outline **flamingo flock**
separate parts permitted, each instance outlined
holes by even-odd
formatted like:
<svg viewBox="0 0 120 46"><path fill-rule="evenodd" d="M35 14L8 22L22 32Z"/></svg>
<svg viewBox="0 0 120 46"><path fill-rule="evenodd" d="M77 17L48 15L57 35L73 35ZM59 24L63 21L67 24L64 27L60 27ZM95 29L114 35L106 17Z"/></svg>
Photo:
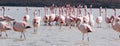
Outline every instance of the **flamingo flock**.
<svg viewBox="0 0 120 46"><path fill-rule="evenodd" d="M7 8L3 7L2 6L3 14L4 15L0 16L0 37L2 36L2 32L4 32L7 38L7 35L8 37L7 30L15 30L13 31L21 33L20 38L22 39L26 39L25 33L26 29L33 28L34 33L37 33L38 30L37 30L40 26L42 20L43 22L45 27L46 26L59 26L61 30L62 28L62 26L68 26L71 30L73 26L74 27L77 27L78 29L82 34L82 40L86 39L84 37L84 35L87 35L87 39L89 42L89 33L93 32L94 30L95 21L99 28L102 28L103 17L102 12L103 14L103 9L101 6L99 9L99 15L97 15L97 18L94 18L95 15L93 14L92 9L92 5L89 6L91 8L87 8L89 7L86 5L82 6L83 5L79 5L77 8L73 6L69 6L71 5L69 4L65 6L55 7L54 3L51 7L44 7L44 13L42 13L42 10L40 9L35 9L33 14L35 15L33 15L32 24L34 26L29 25L30 21L31 17L32 18L29 14L29 7L26 7L26 13L24 17L23 15L23 20L21 21L19 21L15 19L9 15L6 15L6 9ZM114 15L112 16L108 16L107 12L107 8L105 8L105 20L106 24L110 24L109 25L111 24L113 29L118 32L120 32L120 17L116 15L116 9L113 9L114 13ZM43 18L41 15L41 14L43 14ZM58 13L57 15L57 11L58 9ZM120 34L119 37L120 39ZM87 10L89 9L89 11Z"/></svg>

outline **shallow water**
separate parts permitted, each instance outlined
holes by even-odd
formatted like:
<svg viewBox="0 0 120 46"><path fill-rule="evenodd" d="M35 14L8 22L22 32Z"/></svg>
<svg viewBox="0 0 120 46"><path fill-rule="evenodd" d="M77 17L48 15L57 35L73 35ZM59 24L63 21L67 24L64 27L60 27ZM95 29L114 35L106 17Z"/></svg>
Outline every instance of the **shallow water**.
<svg viewBox="0 0 120 46"><path fill-rule="evenodd" d="M20 33L16 32L12 30L7 31L8 34L8 38L5 38L3 35L0 39L0 46L120 46L120 41L119 37L118 37L120 33L116 32L112 29L112 27L109 28L105 23L104 18L104 9L103 11L103 15L102 13L103 17L102 28L97 28L98 25L96 23L93 29L95 30L93 32L89 34L90 39L89 43L86 38L86 36L84 42L82 39L82 34L76 27L72 27L71 30L69 27L65 26L62 27L62 29L59 29L59 26L43 26L43 22L41 20L41 26L39 28L37 33L35 35L33 32L33 28L29 29L26 30L25 33L27 39L25 40L23 40L19 39ZM6 15L10 15L11 16L17 20L22 21L22 19L25 14L25 7L6 7L6 9L10 8L9 12L7 9L6 14ZM32 25L31 23L33 18L33 13L35 9L41 9L41 14L42 18L44 16L44 12L43 8L39 7L29 7L30 9L29 13L31 20L30 18L29 24ZM94 20L95 18L96 20L96 18L99 14L99 13L98 9L93 9ZM108 9L108 15L110 16L114 14L112 9ZM118 8L117 13L118 16L120 11L120 10ZM0 15L2 15L2 11L0 11ZM18 8L19 10L17 11L16 9ZM83 14L84 16L84 12L83 10Z"/></svg>

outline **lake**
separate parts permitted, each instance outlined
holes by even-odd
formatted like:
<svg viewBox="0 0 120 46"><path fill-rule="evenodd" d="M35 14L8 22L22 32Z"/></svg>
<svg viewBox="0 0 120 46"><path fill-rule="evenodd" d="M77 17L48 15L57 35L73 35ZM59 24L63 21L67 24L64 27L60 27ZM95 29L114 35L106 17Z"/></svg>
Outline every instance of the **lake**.
<svg viewBox="0 0 120 46"><path fill-rule="evenodd" d="M103 28L97 28L98 25L95 22L95 26L93 28L94 31L93 32L89 34L90 39L89 43L86 38L86 36L84 42L82 39L82 34L78 29L77 27L73 27L70 29L69 27L65 26L62 27L62 29L59 29L59 26L43 26L43 21L41 21L41 25L38 30L37 34L33 34L33 28L29 29L26 30L25 33L27 39L22 41L20 40L19 39L20 33L18 32L16 32L12 30L7 31L8 35L8 38L4 38L4 36L0 38L0 46L120 46L120 40L118 36L120 35L120 33L117 32L112 29L112 27L107 27L107 26L104 19L105 17L105 11L103 8L102 18L103 16L102 27ZM6 15L9 15L16 19L16 20L21 21L22 21L24 15L26 14L25 7L6 7L6 9L10 9L11 10L6 10ZM41 9L41 17L45 16L44 15L44 8L42 7L29 7L30 11L29 12L30 18L29 25L33 26L32 25L33 13L35 9ZM99 9L95 9L93 8L94 21L96 19L99 14ZM112 9L108 9L108 16L114 15L114 11ZM117 9L117 15L120 15L119 12L120 14L120 9ZM2 11L0 11L0 15L2 16ZM84 16L84 9L82 13L83 13ZM88 10L89 12L89 7ZM15 10L18 9L20 10ZM57 11L58 13L58 10ZM49 13L50 15L50 12Z"/></svg>

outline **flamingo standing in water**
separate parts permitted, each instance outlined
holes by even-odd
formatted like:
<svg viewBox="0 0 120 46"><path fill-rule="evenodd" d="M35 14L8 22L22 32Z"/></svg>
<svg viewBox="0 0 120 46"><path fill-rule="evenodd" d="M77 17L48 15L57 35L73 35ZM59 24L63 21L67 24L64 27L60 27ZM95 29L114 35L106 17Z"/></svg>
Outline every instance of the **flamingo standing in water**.
<svg viewBox="0 0 120 46"><path fill-rule="evenodd" d="M93 28L94 24L94 21L92 11L92 5L90 5L90 13L88 13L89 15L89 22L90 26L92 26Z"/></svg>
<svg viewBox="0 0 120 46"><path fill-rule="evenodd" d="M46 7L44 8L45 14L44 18L43 16L44 25L47 25L49 21L48 9Z"/></svg>
<svg viewBox="0 0 120 46"><path fill-rule="evenodd" d="M108 17L107 12L107 8L105 8L105 22L108 24L112 23L111 22L111 18ZM110 28L110 25L109 26Z"/></svg>
<svg viewBox="0 0 120 46"><path fill-rule="evenodd" d="M51 14L49 16L49 23L47 24L52 25L54 21L56 16L54 11L55 9L54 3L50 8L51 12Z"/></svg>
<svg viewBox="0 0 120 46"><path fill-rule="evenodd" d="M38 26L39 28L41 17L40 16L37 16L37 12L35 10L34 14L33 25L35 34L37 31ZM37 11L39 11L39 15L40 15L40 10Z"/></svg>
<svg viewBox="0 0 120 46"><path fill-rule="evenodd" d="M78 14L76 18L76 25L77 25L83 21L82 10L82 6L80 4L78 7L77 14Z"/></svg>
<svg viewBox="0 0 120 46"><path fill-rule="evenodd" d="M5 15L5 7L2 7L3 11L3 16L5 20L8 24L9 25L12 23L10 22L16 20L14 19L10 16L9 15Z"/></svg>
<svg viewBox="0 0 120 46"><path fill-rule="evenodd" d="M30 17L28 12L29 10L27 6L26 10L26 14L23 18L24 21L28 22L28 21Z"/></svg>
<svg viewBox="0 0 120 46"><path fill-rule="evenodd" d="M65 23L65 16L63 14L63 7L60 9L62 10L58 9L61 11L58 11L62 14L59 14L58 21L60 26L60 30Z"/></svg>
<svg viewBox="0 0 120 46"><path fill-rule="evenodd" d="M1 23L0 21L0 33L1 31L0 38L2 36L2 32L5 32L7 38L7 36L8 36L6 32L7 30L11 30L11 29L6 22L2 21Z"/></svg>
<svg viewBox="0 0 120 46"><path fill-rule="evenodd" d="M112 23L111 23L113 30L117 31L115 32L120 32L120 19L117 15L116 17L116 9L114 9L114 11L115 15L111 17L112 19ZM120 34L119 37L120 39Z"/></svg>
<svg viewBox="0 0 120 46"><path fill-rule="evenodd" d="M21 32L20 38L22 39L24 35L24 39L26 39L24 32L26 29L31 28L31 26L28 26L26 21L20 21L22 22L18 21L14 21L13 24L13 30L17 32ZM22 37L22 35L23 35L23 36Z"/></svg>
<svg viewBox="0 0 120 46"><path fill-rule="evenodd" d="M102 13L101 9L102 11L102 7L101 6L99 10L100 14L96 19L96 23L100 26L97 26L101 28L102 17L101 13Z"/></svg>
<svg viewBox="0 0 120 46"><path fill-rule="evenodd" d="M82 32L83 36L82 34L82 40L84 40L84 35L87 34L88 36L88 32L89 33L93 31L90 25L88 24L84 21L83 21L77 25L78 29ZM89 36L87 38L88 42L89 40Z"/></svg>
<svg viewBox="0 0 120 46"><path fill-rule="evenodd" d="M85 16L83 16L83 20L85 23L89 23L89 15L87 13L87 5L84 6Z"/></svg>

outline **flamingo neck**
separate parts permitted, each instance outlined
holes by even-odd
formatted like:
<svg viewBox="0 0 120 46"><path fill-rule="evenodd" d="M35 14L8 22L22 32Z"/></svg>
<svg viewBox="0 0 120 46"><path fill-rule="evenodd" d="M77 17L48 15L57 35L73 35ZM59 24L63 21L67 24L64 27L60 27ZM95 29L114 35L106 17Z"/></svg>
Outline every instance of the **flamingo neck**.
<svg viewBox="0 0 120 46"><path fill-rule="evenodd" d="M100 11L100 17L101 15L101 9Z"/></svg>
<svg viewBox="0 0 120 46"><path fill-rule="evenodd" d="M107 17L107 9L105 9L105 17Z"/></svg>
<svg viewBox="0 0 120 46"><path fill-rule="evenodd" d="M115 21L115 16L113 16L111 17L112 21L112 23L111 24L113 28L116 22Z"/></svg>
<svg viewBox="0 0 120 46"><path fill-rule="evenodd" d="M40 10L38 11L39 13L39 17L40 15Z"/></svg>
<svg viewBox="0 0 120 46"><path fill-rule="evenodd" d="M114 15L116 16L116 11L114 11Z"/></svg>
<svg viewBox="0 0 120 46"><path fill-rule="evenodd" d="M5 16L5 9L3 9L3 16Z"/></svg>
<svg viewBox="0 0 120 46"><path fill-rule="evenodd" d="M90 8L90 12L92 15L92 8Z"/></svg>

